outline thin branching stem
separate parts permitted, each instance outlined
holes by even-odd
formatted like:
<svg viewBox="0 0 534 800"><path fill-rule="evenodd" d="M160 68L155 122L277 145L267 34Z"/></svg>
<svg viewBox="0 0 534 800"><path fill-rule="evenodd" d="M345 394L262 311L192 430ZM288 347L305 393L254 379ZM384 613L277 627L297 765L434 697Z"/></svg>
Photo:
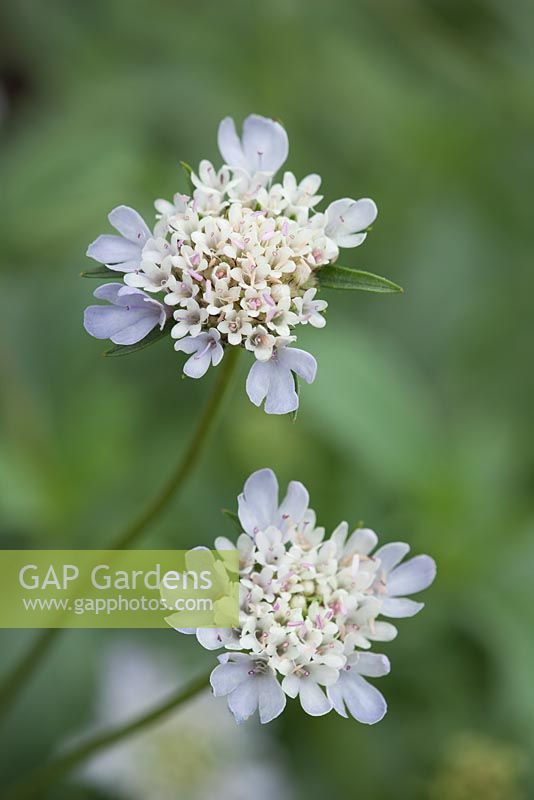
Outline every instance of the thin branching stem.
<svg viewBox="0 0 534 800"><path fill-rule="evenodd" d="M171 500L179 494L198 460L205 442L213 426L235 371L240 348L236 347L229 347L217 375L211 394L195 427L187 447L174 472L160 491L141 512L116 538L106 549L121 550L133 546L150 525L160 516ZM40 632L27 652L8 674L0 686L0 717L6 714L37 668L41 663L60 632L60 628L52 628Z"/></svg>
<svg viewBox="0 0 534 800"><path fill-rule="evenodd" d="M98 752L108 748L155 723L209 686L209 674L202 674L147 712L122 725L116 726L87 738L29 774L24 780L7 790L3 800L30 800L44 796L49 787L60 780L74 768Z"/></svg>

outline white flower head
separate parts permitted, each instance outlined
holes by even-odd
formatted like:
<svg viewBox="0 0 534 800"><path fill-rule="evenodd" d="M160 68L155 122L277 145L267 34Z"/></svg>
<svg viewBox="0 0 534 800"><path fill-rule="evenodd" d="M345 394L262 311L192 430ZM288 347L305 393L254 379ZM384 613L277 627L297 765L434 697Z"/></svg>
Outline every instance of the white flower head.
<svg viewBox="0 0 534 800"><path fill-rule="evenodd" d="M248 349L254 360L246 383L250 400L270 414L292 413L299 405L296 376L311 384L318 368L314 356L289 344L295 341L300 324L324 328L326 301L317 296L321 269L336 262L340 247L354 247L362 243L377 213L374 201L343 199L331 203L323 214L319 212L321 176L311 173L299 181L292 172L286 170L280 184L272 180L288 156L288 136L278 121L252 114L245 119L240 137L230 116L219 123L218 142L224 164L219 167L204 158L191 174L192 196L176 193L171 201L155 200L156 215L152 230L134 209L121 205L111 212L108 219L119 235L101 235L89 246L87 254L114 272L128 287L148 293L174 316L176 325L168 327L172 337L182 342L174 349L192 355L184 364L184 373L197 378L220 362L227 347ZM89 311L86 317L89 333L102 336L108 329L99 322L112 315L111 310ZM142 305L145 323L132 328L131 336L145 337L152 329L149 323L156 319L157 307ZM117 337L116 325L125 312L114 310L110 336Z"/></svg>
<svg viewBox="0 0 534 800"><path fill-rule="evenodd" d="M348 525L343 523L325 540L324 529L316 527L315 513L308 507L309 495L302 483L291 481L284 499L280 503L278 482L272 470L262 469L250 475L238 500L239 519L244 531L238 539L240 590L240 621L237 629L196 630L198 642L208 650L225 649L210 677L215 697L224 696L238 724L257 712L263 724L283 713L287 697L298 698L305 713L318 717L333 710L345 717L349 715L366 725L378 722L386 712L386 702L376 687L366 679L385 676L391 667L386 656L370 651L372 642L393 640L397 630L379 616L410 617L424 606L405 596L425 589L433 582L436 572L435 561L423 554L401 564L410 547L399 542L376 549L378 538L371 529L358 528L349 535ZM214 545L221 551L233 548L231 541L219 536Z"/></svg>

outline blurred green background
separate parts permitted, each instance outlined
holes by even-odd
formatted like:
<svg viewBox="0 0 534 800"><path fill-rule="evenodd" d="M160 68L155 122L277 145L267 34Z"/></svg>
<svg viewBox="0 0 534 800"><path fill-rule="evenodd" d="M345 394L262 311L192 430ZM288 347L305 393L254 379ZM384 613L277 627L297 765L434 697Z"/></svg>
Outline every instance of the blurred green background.
<svg viewBox="0 0 534 800"><path fill-rule="evenodd" d="M252 778L240 779L245 738L257 735L261 753L274 748L270 765L291 798L365 797L371 800L523 800L534 795L529 759L534 743L534 581L532 298L532 192L534 168L534 8L530 0L335 0L271 0L267 3L223 2L4 0L0 13L0 203L0 380L2 409L0 463L0 547L87 547L104 545L157 489L176 463L214 376L198 382L180 380L181 360L167 342L125 359L101 359L102 344L85 334L80 320L95 284L80 279L86 245L107 228L106 213L117 204L130 204L150 219L153 200L183 188L178 161L218 160L215 134L220 118L254 112L283 119L291 140L288 167L298 175L321 173L325 198L372 196L379 205L380 217L364 246L344 254L344 263L388 276L405 287L405 296L331 293L327 329L304 329L298 340L319 358L316 384L303 387L298 422L266 416L249 403L243 387L247 361L187 490L143 539L140 546L187 547L233 531L218 509L232 506L246 476L257 467L273 466L282 484L296 478L306 483L322 524L363 520L386 541L403 540L438 560L438 579L419 618L401 621L399 638L382 649L392 658L392 675L379 682L391 706L385 721L370 729L333 715L313 720L295 704L267 730L250 721L228 756L244 797L261 797ZM21 776L82 727L96 723L98 699L109 676L105 654L133 633L66 632L2 727L1 784ZM166 788L120 790L119 783L103 788L80 776L49 793L49 798L211 798L199 777L211 769L192 738L181 772L176 766L185 727L178 726L157 759L146 758L146 779L170 769ZM164 632L134 634L133 642L157 669L176 670L177 682L212 663L214 656L184 637ZM1 633L0 667L13 665L31 640L31 632Z"/></svg>

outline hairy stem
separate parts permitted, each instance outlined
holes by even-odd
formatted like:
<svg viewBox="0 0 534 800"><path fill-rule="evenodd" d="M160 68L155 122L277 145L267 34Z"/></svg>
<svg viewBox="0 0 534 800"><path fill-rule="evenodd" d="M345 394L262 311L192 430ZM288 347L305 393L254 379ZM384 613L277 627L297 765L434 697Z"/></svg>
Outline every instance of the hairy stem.
<svg viewBox="0 0 534 800"><path fill-rule="evenodd" d="M142 512L120 534L107 548L117 550L125 549L132 546L151 523L157 519L173 497L181 491L185 482L199 458L204 444L211 430L235 370L240 347L228 347L210 396L193 432L188 445L175 471L157 495L153 498ZM6 677L0 686L0 716L4 715L9 709L58 636L61 629L47 629L39 633L27 652Z"/></svg>
<svg viewBox="0 0 534 800"><path fill-rule="evenodd" d="M48 788L89 757L103 750L150 726L209 686L209 673L195 679L146 713L136 717L132 721L109 729L86 739L28 775L23 781L7 790L3 800L27 800L43 796Z"/></svg>

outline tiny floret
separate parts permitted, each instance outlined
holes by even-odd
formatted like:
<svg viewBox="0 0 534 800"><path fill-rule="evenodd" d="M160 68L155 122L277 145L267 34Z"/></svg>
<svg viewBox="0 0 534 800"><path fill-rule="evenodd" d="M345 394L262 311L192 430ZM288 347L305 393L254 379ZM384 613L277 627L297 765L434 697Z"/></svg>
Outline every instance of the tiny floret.
<svg viewBox="0 0 534 800"><path fill-rule="evenodd" d="M86 255L105 266L97 270L123 281L121 292L104 287L98 297L112 304L87 309L85 327L94 337L111 339L118 344L134 343L147 336L155 325L163 323L164 332L176 341L175 350L191 355L182 368L187 377L198 378L221 361L228 347L239 347L250 353L252 362L246 386L251 401L273 415L293 412L299 405L298 377L311 384L315 377L317 364L308 352L287 345L295 340L300 325L324 328L327 302L318 296L322 269L336 263L340 249L361 245L378 212L372 199L334 201L322 212L317 209L322 200L320 175L310 174L299 181L292 172L285 171L280 182L274 177L289 157L288 135L280 122L253 114L246 118L240 135L232 118L223 118L218 131L218 146L224 162L220 169L204 158L196 171L190 171L190 194L176 194L171 201L159 199L155 202L156 216L151 228L132 207L117 206L107 217L118 234L99 236L89 247ZM132 303L124 301L128 290Z"/></svg>
<svg viewBox="0 0 534 800"><path fill-rule="evenodd" d="M309 507L309 494L301 483L292 481L280 503L277 479L272 471L264 468L250 475L238 500L238 515L243 531L238 539L240 598L239 625L234 629L179 629L183 633L196 634L199 643L209 650L225 650L210 677L214 696L225 697L236 722L241 723L257 712L263 724L283 713L288 697L297 699L305 712L316 717L333 711L368 725L382 720L388 707L382 693L368 680L388 675L390 668L389 658L371 649L375 642L390 642L398 633L393 624L381 618L411 617L424 607L406 596L427 589L435 579L436 567L432 558L422 555L403 561L410 548L405 543L389 543L377 549L378 537L371 529L360 527L349 533L349 525L343 521L327 539L324 528L316 526L316 515ZM220 551L235 549L232 541L219 536L214 545Z"/></svg>

